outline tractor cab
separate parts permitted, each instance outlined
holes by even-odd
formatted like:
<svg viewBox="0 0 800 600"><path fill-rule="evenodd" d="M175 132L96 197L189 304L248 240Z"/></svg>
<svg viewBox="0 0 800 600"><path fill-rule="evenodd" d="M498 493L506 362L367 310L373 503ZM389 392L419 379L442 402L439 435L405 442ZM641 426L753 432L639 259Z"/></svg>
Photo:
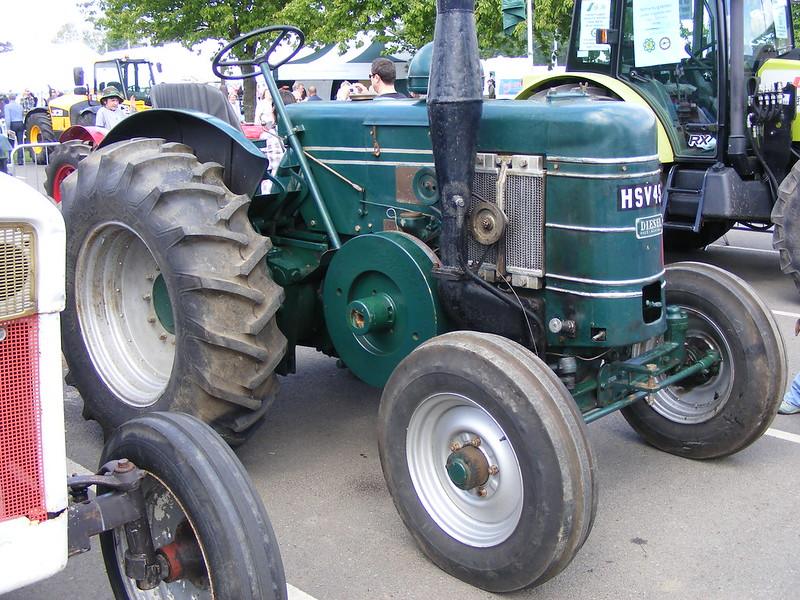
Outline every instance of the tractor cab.
<svg viewBox="0 0 800 600"><path fill-rule="evenodd" d="M722 158L730 99L726 98L730 79L728 65L729 56L734 48L741 48L744 64L744 77L751 87L750 94L756 89L755 78L777 65L768 65L768 60L787 56L794 48L789 5L785 0L766 2L759 0L744 0L743 45L732 44L727 26L729 2L710 2L706 0L667 1L613 0L601 2L577 0L573 18L573 28L566 70L604 74L627 84L651 106L664 126L673 152L678 157L718 160Z"/></svg>
<svg viewBox="0 0 800 600"><path fill-rule="evenodd" d="M97 62L94 66L94 92L96 96L107 86L114 86L121 90L128 100L132 95L138 101L145 101L149 103L150 91L155 84L155 78L153 72L153 65L150 61L143 59L132 59L125 58Z"/></svg>

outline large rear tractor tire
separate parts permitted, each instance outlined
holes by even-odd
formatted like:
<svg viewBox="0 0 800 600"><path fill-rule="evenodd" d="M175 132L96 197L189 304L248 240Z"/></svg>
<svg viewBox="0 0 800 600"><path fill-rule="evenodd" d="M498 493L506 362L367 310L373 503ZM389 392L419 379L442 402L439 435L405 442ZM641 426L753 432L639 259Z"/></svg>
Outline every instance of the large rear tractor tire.
<svg viewBox="0 0 800 600"><path fill-rule="evenodd" d="M719 352L722 361L707 371L657 392L650 403L642 400L622 410L624 417L646 442L666 452L693 459L719 458L738 452L757 440L769 426L776 415L786 384L786 361L783 341L771 312L748 284L739 278L715 266L690 262L670 264L666 270L666 299L668 304L681 307L689 315L685 346L689 358L697 359L711 350ZM634 348L634 354L642 353L650 344L643 344Z"/></svg>
<svg viewBox="0 0 800 600"><path fill-rule="evenodd" d="M274 369L285 354L286 342L274 318L283 298L283 290L271 280L264 261L271 241L254 231L247 216L249 197L234 195L222 182L222 168L216 163L200 164L188 146L156 139L137 139L119 142L91 153L62 185L62 208L67 226L67 305L62 317L63 344L71 378L84 400L84 416L98 421L107 433L134 416L153 411L177 411L189 413L212 425L231 444L241 443L263 416L278 389Z"/></svg>
<svg viewBox="0 0 800 600"><path fill-rule="evenodd" d="M109 582L117 600L211 600L286 600L287 588L279 548L267 514L246 472L234 454L208 426L188 415L171 413L153 413L127 422L117 429L104 447L101 463L126 458L147 474L140 484L144 499L145 519L153 539L154 548L168 566L168 574L153 590L141 591L125 571L127 540L123 526L101 534L100 542Z"/></svg>
<svg viewBox="0 0 800 600"><path fill-rule="evenodd" d="M44 186L46 194L54 199L57 204L62 201L61 185L66 178L77 169L79 162L88 156L91 151L91 146L84 142L75 140L67 142L53 148L50 153L50 159L45 170L46 177Z"/></svg>
<svg viewBox="0 0 800 600"><path fill-rule="evenodd" d="M46 112L41 111L28 115L25 121L26 133L26 138L29 143L35 143L56 142L57 138L54 133L50 116ZM35 156L36 164L42 165L47 163L49 152L49 148L34 148L33 151Z"/></svg>
<svg viewBox="0 0 800 600"><path fill-rule="evenodd" d="M800 293L800 161L796 163L780 185L776 201L772 211L771 218L774 225L773 236L773 247L779 251L780 265L782 271L790 276Z"/></svg>
<svg viewBox="0 0 800 600"><path fill-rule="evenodd" d="M378 438L381 462L386 482L400 516L426 555L444 571L470 584L492 592L506 592L541 583L558 574L568 565L589 535L596 510L595 464L586 436L586 428L571 396L558 378L536 355L518 344L496 335L461 331L438 336L420 345L395 368L384 390L380 406Z"/></svg>

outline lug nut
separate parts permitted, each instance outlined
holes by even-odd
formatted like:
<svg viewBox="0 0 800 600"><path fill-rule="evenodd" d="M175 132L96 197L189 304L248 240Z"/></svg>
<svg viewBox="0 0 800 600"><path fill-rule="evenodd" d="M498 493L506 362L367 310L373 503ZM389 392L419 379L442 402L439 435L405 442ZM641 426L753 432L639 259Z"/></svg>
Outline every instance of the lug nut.
<svg viewBox="0 0 800 600"><path fill-rule="evenodd" d="M487 491L484 487L478 487L477 492L478 496L480 497L484 497L486 496L488 492Z"/></svg>
<svg viewBox="0 0 800 600"><path fill-rule="evenodd" d="M162 341L166 341L167 337L167 335L163 333L159 335L159 339Z"/></svg>
<svg viewBox="0 0 800 600"><path fill-rule="evenodd" d="M144 300L148 302L151 300L151 295L149 294L145 294L142 296L143 300Z"/></svg>
<svg viewBox="0 0 800 600"><path fill-rule="evenodd" d="M478 437L474 437L469 443L476 448L480 446L481 444L481 439Z"/></svg>
<svg viewBox="0 0 800 600"><path fill-rule="evenodd" d="M456 452L462 448L462 444L456 441L456 442L451 443L449 447L452 452Z"/></svg>
<svg viewBox="0 0 800 600"><path fill-rule="evenodd" d="M123 473L128 472L134 469L134 465L127 459L123 458L118 460L115 468L115 472L119 473Z"/></svg>
<svg viewBox="0 0 800 600"><path fill-rule="evenodd" d="M156 317L152 316L151 316L149 317L148 317L147 321L152 324L156 322Z"/></svg>
<svg viewBox="0 0 800 600"><path fill-rule="evenodd" d="M489 474L493 476L498 474L499 472L499 467L496 465L491 465L489 468Z"/></svg>

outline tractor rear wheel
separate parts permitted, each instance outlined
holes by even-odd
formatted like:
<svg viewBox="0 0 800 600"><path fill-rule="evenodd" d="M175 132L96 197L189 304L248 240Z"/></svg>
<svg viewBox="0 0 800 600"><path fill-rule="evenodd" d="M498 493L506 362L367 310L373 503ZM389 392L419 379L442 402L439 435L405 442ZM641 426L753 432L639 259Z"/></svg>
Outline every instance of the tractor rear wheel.
<svg viewBox="0 0 800 600"><path fill-rule="evenodd" d="M200 164L188 146L156 139L138 139L119 142L97 150L80 162L77 172L62 184L62 208L69 234L67 241L67 305L62 317L63 344L72 380L84 399L84 416L98 421L107 433L129 419L146 412L171 410L189 413L214 426L230 444L241 443L266 411L278 387L274 370L286 351L286 342L274 318L283 298L283 290L271 280L264 261L272 243L254 231L247 215L250 198L233 194L222 182L222 167L215 163Z"/></svg>
<svg viewBox="0 0 800 600"><path fill-rule="evenodd" d="M29 115L26 119L26 135L28 143L41 143L58 141L53 131L50 115L45 112L40 111ZM41 165L46 164L49 152L49 148L33 148L36 164Z"/></svg>
<svg viewBox="0 0 800 600"><path fill-rule="evenodd" d="M711 349L721 354L721 361L709 370L655 393L652 402L639 401L621 411L629 423L648 443L666 452L693 459L719 458L738 452L757 440L769 426L776 415L786 384L786 360L782 339L772 314L750 286L739 278L713 265L690 262L670 264L666 270L666 299L668 304L681 307L689 316L685 345L688 357L699 358ZM636 356L651 346L650 342L636 347L633 352Z"/></svg>
<svg viewBox="0 0 800 600"><path fill-rule="evenodd" d="M61 185L66 178L77 169L79 162L91 153L91 145L81 141L70 141L53 148L50 154L50 160L45 170L46 178L44 186L46 194L54 199L57 203L61 203Z"/></svg>
<svg viewBox="0 0 800 600"><path fill-rule="evenodd" d="M536 355L518 344L496 335L459 331L435 337L419 346L396 367L384 390L380 405L378 440L383 473L399 514L425 554L439 567L463 581L492 592L506 592L541 583L558 574L568 565L589 535L596 510L595 464L586 436L586 428L573 399L559 379Z"/></svg>
<svg viewBox="0 0 800 600"><path fill-rule="evenodd" d="M774 225L773 236L773 247L779 251L780 265L783 272L791 276L796 287L800 292L800 160L794 166L779 187L776 202L772 211L771 218Z"/></svg>
<svg viewBox="0 0 800 600"><path fill-rule="evenodd" d="M140 483L144 499L145 519L153 539L154 548L168 568L168 575L153 590L139 591L135 581L125 574L127 539L124 526L105 532L99 537L109 582L117 600L172 600L185 599L204 600L285 600L287 595L284 571L277 541L262 502L242 465L235 455L207 425L185 414L153 413L130 421L116 430L103 449L101 466L112 460L127 459L147 474Z"/></svg>

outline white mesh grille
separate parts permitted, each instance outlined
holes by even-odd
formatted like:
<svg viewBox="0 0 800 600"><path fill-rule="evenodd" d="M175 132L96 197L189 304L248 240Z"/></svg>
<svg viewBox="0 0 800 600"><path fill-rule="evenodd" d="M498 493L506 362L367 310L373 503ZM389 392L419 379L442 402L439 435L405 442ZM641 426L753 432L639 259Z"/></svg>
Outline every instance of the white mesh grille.
<svg viewBox="0 0 800 600"><path fill-rule="evenodd" d="M0 319L7 320L35 312L34 275L35 238L33 230L24 225L6 225L0 226Z"/></svg>

